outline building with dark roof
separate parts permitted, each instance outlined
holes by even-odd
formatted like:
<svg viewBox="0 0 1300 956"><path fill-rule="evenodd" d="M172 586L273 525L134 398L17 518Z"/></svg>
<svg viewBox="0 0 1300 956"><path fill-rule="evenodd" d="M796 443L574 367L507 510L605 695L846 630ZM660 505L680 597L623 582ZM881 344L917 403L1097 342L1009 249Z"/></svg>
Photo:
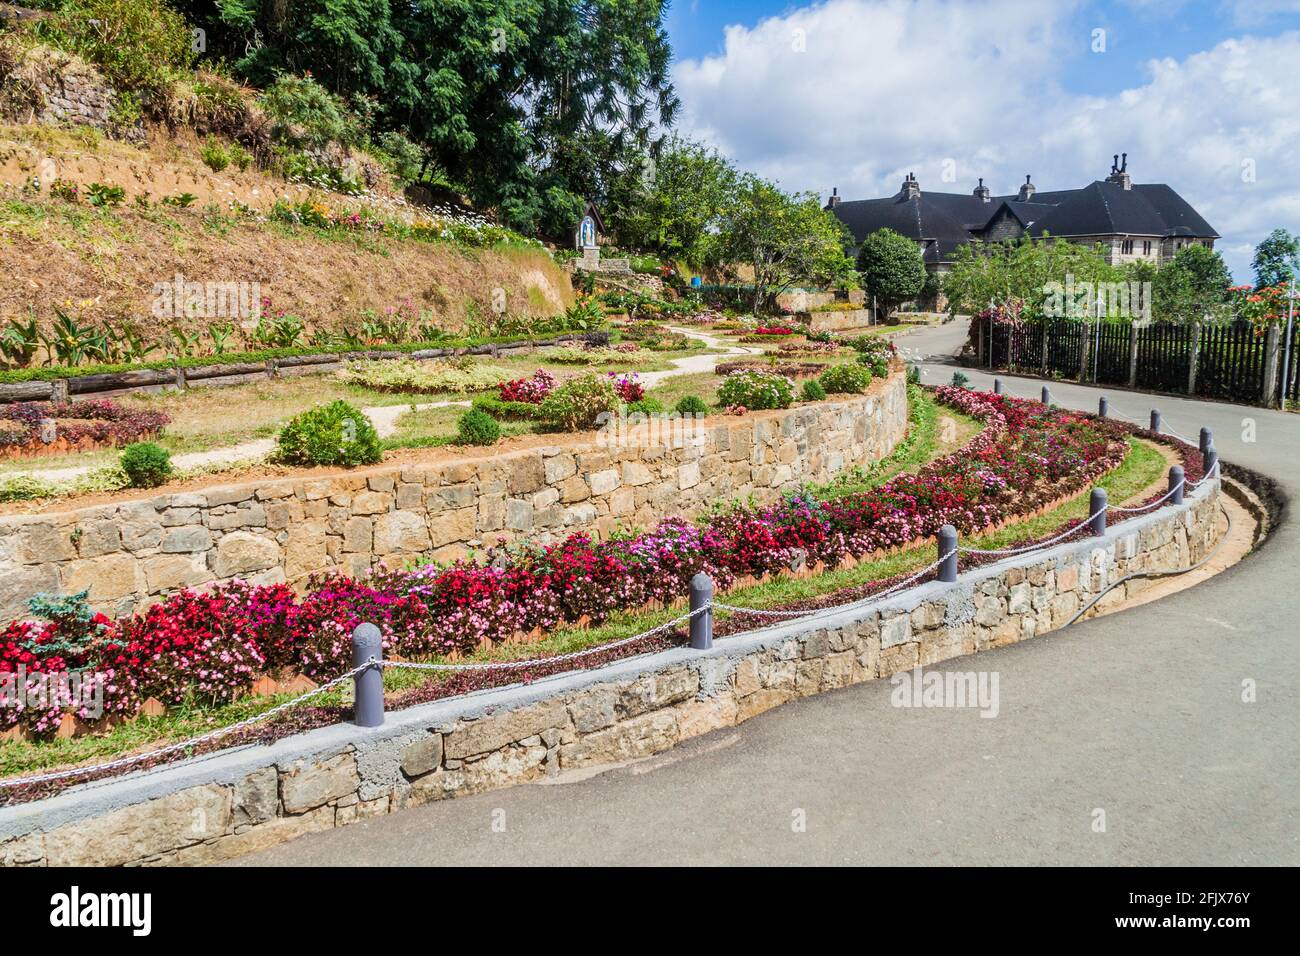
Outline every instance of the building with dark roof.
<svg viewBox="0 0 1300 956"><path fill-rule="evenodd" d="M1141 260L1162 264L1186 245L1201 244L1212 248L1218 233L1174 190L1166 184L1133 184L1127 171L1127 154L1116 155L1108 178L1077 189L1039 192L1028 175L1016 194L993 196L982 178L972 194L924 192L913 174L907 174L897 195L881 199L842 201L834 189L827 206L847 227L857 244L877 229L889 228L917 242L930 269L944 272L958 247L966 242L1048 237L1089 245L1100 244L1112 265Z"/></svg>

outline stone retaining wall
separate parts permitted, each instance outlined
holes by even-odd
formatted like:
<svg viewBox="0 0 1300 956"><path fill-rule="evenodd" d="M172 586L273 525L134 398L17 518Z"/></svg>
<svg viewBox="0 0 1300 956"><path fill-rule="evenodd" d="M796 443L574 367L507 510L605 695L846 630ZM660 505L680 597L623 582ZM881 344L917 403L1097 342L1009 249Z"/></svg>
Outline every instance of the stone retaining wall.
<svg viewBox="0 0 1300 956"><path fill-rule="evenodd" d="M842 332L863 329L871 325L871 317L872 313L870 309L811 311L802 316L812 331L816 332L837 331Z"/></svg>
<svg viewBox="0 0 1300 956"><path fill-rule="evenodd" d="M367 730L348 725L323 728L266 746L221 753L160 770L78 787L48 800L0 809L0 864L9 865L201 864L218 861L314 832L434 800L521 783L553 773L649 756L711 730L732 726L790 700L1029 639L1061 626L1109 583L1134 570L1183 567L1201 558L1217 539L1218 483L1205 484L1184 505L1160 509L1093 537L962 573L956 584L927 583L867 609L851 607L720 640L708 652L680 648L518 686L472 694L389 714L384 726ZM1101 603L1112 604L1148 586L1138 579L1117 589Z"/></svg>
<svg viewBox="0 0 1300 956"><path fill-rule="evenodd" d="M765 503L805 482L825 482L847 468L885 458L907 431L906 379L901 367L859 397L705 421L697 440L682 447L603 447L595 435L557 436L552 446L431 463L361 469L329 477L263 480L45 515L0 517L0 620L25 617L27 599L37 592L74 592L89 587L92 606L113 616L129 613L176 589L238 578L259 582L302 582L311 572L336 570L359 575L380 560L399 564L427 555L446 561L502 537L541 540L583 530L601 538L621 526L649 526L669 514L691 515L718 500L754 498Z"/></svg>

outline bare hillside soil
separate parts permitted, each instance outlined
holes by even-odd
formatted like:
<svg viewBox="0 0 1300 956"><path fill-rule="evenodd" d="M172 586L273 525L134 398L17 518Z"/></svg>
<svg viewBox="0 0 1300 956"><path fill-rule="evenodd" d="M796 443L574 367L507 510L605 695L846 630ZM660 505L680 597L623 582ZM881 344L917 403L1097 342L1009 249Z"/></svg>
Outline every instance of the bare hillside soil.
<svg viewBox="0 0 1300 956"><path fill-rule="evenodd" d="M29 307L43 324L52 320L52 305L65 306L83 320L112 321L131 318L150 322L156 284L172 282L178 273L191 282L257 282L276 310L290 312L319 327L354 322L364 308L380 312L409 303L454 332L472 314L490 315L504 290L507 313L549 317L573 302L569 278L543 251L524 248L471 249L448 244L334 232L255 221L228 213L232 200L262 211L281 196L299 200L309 192L255 170L213 173L196 158L193 141L155 142L143 148L98 138L86 131L62 131L34 125L0 128L0 276L0 320L27 316ZM44 179L52 174L84 187L94 181L123 187L125 204L107 210L66 202L24 187L34 176ZM387 215L403 215L400 200L319 194L320 201L337 210L354 210L365 204L383 206ZM187 192L199 198L188 208L156 205L159 199ZM140 195L155 204L142 209L134 201ZM203 325L205 320L185 320L178 324Z"/></svg>

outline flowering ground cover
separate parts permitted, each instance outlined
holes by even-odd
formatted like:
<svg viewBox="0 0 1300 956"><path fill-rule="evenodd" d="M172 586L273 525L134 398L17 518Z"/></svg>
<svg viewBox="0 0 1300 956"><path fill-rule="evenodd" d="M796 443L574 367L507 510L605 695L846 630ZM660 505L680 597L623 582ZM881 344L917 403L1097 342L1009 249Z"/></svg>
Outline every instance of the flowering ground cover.
<svg viewBox="0 0 1300 956"><path fill-rule="evenodd" d="M411 659L459 653L580 622L602 623L618 610L668 604L685 596L691 576L704 570L725 590L739 579L760 579L798 564L838 566L847 558L862 559L930 537L946 522L971 535L1082 488L1121 463L1128 449L1124 426L1022 400L946 387L934 391L937 401L987 423L983 431L960 451L860 492L836 495L792 494L772 506L727 508L696 522L671 517L645 533L597 543L580 534L552 546L522 545L491 548L483 560L377 572L360 581L334 575L314 580L300 598L283 586L222 585L204 594L182 592L131 618L113 621L77 613L12 623L0 635L0 671L53 671L82 668L111 675L106 697L108 714L129 715L149 697L168 704L224 705L241 695L257 674L287 670L326 680L348 667L350 631L364 620L380 626L387 652ZM59 713L7 708L0 712L0 729L17 723L36 736L52 733Z"/></svg>
<svg viewBox="0 0 1300 956"><path fill-rule="evenodd" d="M50 447L65 449L122 445L159 434L168 422L168 417L161 412L131 408L107 399L53 403L16 403L0 406L0 454L27 454ZM42 437L42 428L50 428L49 435Z"/></svg>

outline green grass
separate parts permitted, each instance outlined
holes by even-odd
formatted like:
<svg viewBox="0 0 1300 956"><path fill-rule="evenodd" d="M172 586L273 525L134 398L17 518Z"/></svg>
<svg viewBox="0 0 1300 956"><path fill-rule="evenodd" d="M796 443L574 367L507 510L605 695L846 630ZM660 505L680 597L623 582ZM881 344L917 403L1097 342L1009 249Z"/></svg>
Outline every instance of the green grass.
<svg viewBox="0 0 1300 956"><path fill-rule="evenodd" d="M945 434L946 429L940 427L941 417L938 406L929 394L917 386L908 384L909 429L907 435L888 457L868 467L857 466L843 473L819 491L824 497L837 498L870 490L902 472L916 470L928 462L952 451L968 442L983 426L981 422L950 409L944 409L942 416L952 422L951 434Z"/></svg>

